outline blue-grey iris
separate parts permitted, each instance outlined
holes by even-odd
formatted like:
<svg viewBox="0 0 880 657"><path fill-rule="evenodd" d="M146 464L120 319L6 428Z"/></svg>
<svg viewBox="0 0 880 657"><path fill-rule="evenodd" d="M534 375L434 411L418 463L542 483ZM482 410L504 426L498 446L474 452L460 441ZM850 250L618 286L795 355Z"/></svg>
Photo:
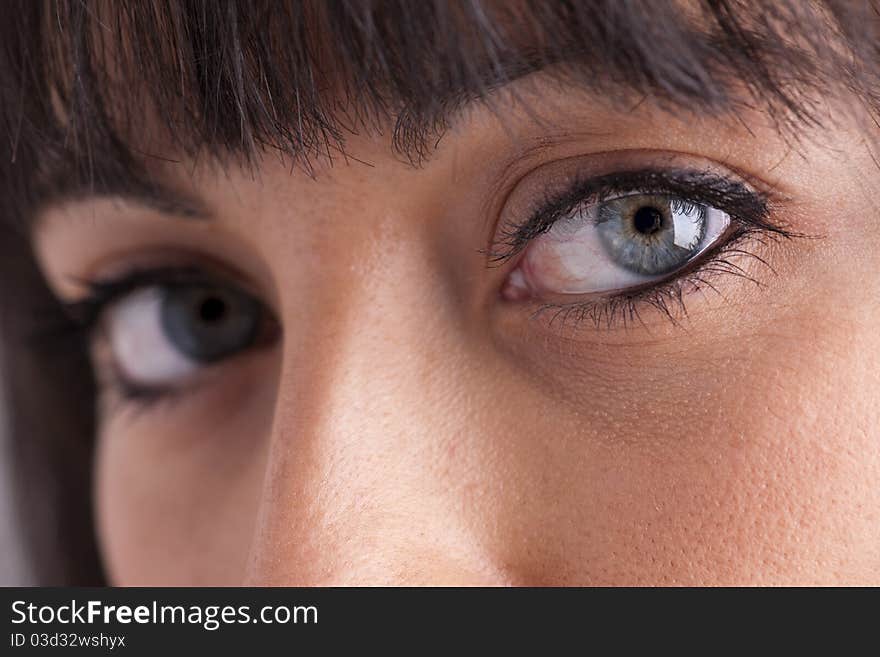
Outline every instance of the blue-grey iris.
<svg viewBox="0 0 880 657"><path fill-rule="evenodd" d="M597 230L602 244L609 256L619 265L630 271L648 276L669 273L681 267L701 249L706 233L706 206L665 195L632 195L603 202L599 205L597 217Z"/></svg>
<svg viewBox="0 0 880 657"><path fill-rule="evenodd" d="M200 363L207 363L224 358L251 345L257 336L262 316L262 308L258 301L248 294L234 289L199 285L182 285L169 287L163 290L160 311L160 322L169 342L184 355Z"/></svg>

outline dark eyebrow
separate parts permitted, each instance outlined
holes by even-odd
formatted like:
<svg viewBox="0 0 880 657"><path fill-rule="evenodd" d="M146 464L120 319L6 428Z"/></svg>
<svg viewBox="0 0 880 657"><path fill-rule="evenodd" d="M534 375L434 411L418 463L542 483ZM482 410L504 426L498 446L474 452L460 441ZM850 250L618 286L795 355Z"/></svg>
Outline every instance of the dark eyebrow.
<svg viewBox="0 0 880 657"><path fill-rule="evenodd" d="M190 194L175 189L152 178L149 182L130 176L122 178L103 178L99 181L72 180L56 181L52 184L43 186L40 192L40 205L45 208L86 200L109 199L122 200L143 206L167 216L187 220L210 220L213 214L202 200Z"/></svg>
<svg viewBox="0 0 880 657"><path fill-rule="evenodd" d="M552 61L544 57L529 57L517 53L508 59L500 58L485 66L479 68L479 85L471 88L465 84L458 85L454 84L437 89L435 97L435 110L428 118L407 104L395 118L393 128L393 144L395 151L407 154L414 164L426 158L440 142L445 133L452 129L462 118L469 108L480 102L491 102L492 96L503 90L514 90L523 79L535 74L547 74L566 65L574 65L573 61L566 59ZM590 89L569 79L570 86L584 90ZM429 132L433 139L428 142L423 137Z"/></svg>
<svg viewBox="0 0 880 657"><path fill-rule="evenodd" d="M404 101L400 112L392 119L392 143L395 151L404 155L416 166L429 158L446 133L455 127L469 109L482 102L493 111L505 112L508 100L495 104L492 99L500 92L511 91L514 104L524 97L518 92L527 77L540 75L562 88L598 96L605 95L618 101L627 93L632 94L633 106L638 106L652 93L660 104L669 110L686 107L690 111L713 117L733 110L742 99L736 97L733 89L747 81L748 75L733 63L733 55L724 64L718 64L712 80L695 75L691 78L683 74L677 80L672 73L642 72L648 78L655 76L666 84L654 80L641 88L595 71L592 57L586 57L574 48L567 52L521 48L498 53L493 60L471 64L471 77L436 83L432 100L427 109L417 101ZM689 32L691 43L702 39L707 45L707 54L715 51L713 36L695 28ZM538 116L525 102L524 106L534 116ZM774 114L773 107L768 105L764 110Z"/></svg>

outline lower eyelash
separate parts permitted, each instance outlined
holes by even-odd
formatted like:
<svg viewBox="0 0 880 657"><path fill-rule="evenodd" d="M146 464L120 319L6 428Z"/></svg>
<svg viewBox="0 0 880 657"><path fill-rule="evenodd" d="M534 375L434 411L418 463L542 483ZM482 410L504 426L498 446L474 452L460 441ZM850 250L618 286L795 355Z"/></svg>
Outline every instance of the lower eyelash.
<svg viewBox="0 0 880 657"><path fill-rule="evenodd" d="M190 392L188 388L178 389L154 388L135 385L126 380L107 351L107 346L95 347L95 340L102 340L99 336L92 335L88 337L92 344L92 364L97 390L98 398L104 409L102 415L111 416L132 413L138 414L166 404L173 403Z"/></svg>
<svg viewBox="0 0 880 657"><path fill-rule="evenodd" d="M544 303L533 312L532 319L551 312L550 325L557 323L563 326L570 322L576 326L588 321L597 329L629 328L633 324L646 325L641 317L642 309L653 309L665 317L676 327L681 326L681 320L687 317L686 293L708 289L725 298L714 284L713 279L725 275L732 275L746 280L758 286L764 284L732 260L744 258L756 260L774 276L777 272L762 256L746 248L746 243L766 245L770 241L800 237L793 233L743 226L725 242L706 254L689 270L680 270L673 278L646 286L640 289L585 302L559 303Z"/></svg>

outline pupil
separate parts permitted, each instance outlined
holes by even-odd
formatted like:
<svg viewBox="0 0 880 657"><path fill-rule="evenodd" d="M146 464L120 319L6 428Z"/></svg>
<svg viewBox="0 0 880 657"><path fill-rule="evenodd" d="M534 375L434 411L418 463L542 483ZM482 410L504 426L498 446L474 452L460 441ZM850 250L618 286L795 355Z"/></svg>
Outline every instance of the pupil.
<svg viewBox="0 0 880 657"><path fill-rule="evenodd" d="M657 209L650 206L643 206L636 211L633 217L633 222L635 230L640 233L646 235L650 235L655 233L662 227L663 221L663 214Z"/></svg>
<svg viewBox="0 0 880 657"><path fill-rule="evenodd" d="M226 310L226 306L223 300L213 297L209 297L202 302L199 308L199 316L201 320L208 322L214 322L222 318Z"/></svg>

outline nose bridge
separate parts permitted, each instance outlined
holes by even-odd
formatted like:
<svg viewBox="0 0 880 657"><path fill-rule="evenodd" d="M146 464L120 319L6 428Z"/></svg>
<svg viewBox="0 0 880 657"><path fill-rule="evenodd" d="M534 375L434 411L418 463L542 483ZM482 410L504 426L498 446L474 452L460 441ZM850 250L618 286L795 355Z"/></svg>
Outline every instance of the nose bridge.
<svg viewBox="0 0 880 657"><path fill-rule="evenodd" d="M428 259L410 249L383 248L374 261L362 255L325 272L311 289L307 323L300 319L301 307L292 309L289 325L300 329L295 336L286 331L277 405L258 523L252 549L249 579L256 584L411 583L485 583L499 581L481 547L478 524L469 514L468 496L474 493L472 460L479 457L464 447L470 416L478 411L463 385L474 373L455 308L439 272L433 274L425 268Z"/></svg>

